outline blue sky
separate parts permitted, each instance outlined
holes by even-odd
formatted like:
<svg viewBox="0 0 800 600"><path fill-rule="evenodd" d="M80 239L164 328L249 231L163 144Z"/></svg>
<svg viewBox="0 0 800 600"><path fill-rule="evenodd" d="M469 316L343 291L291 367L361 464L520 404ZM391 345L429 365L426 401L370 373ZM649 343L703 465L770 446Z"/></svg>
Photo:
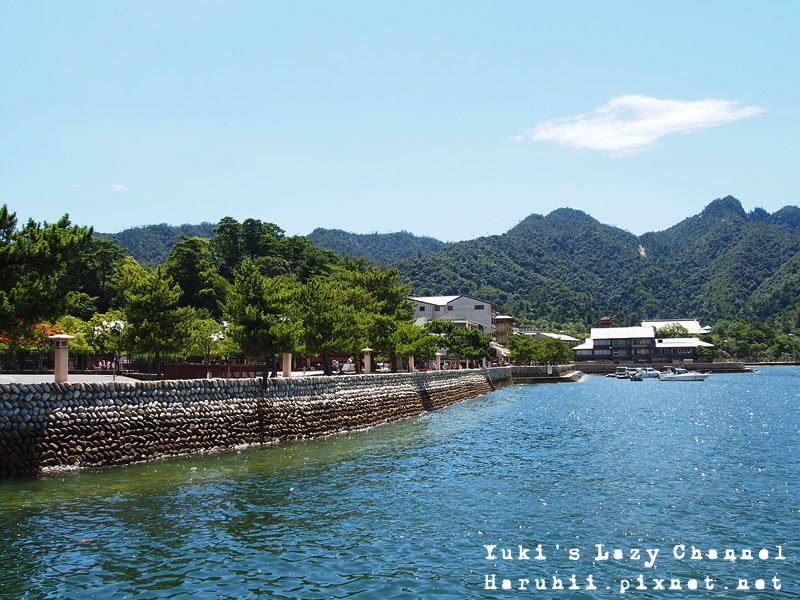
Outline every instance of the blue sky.
<svg viewBox="0 0 800 600"><path fill-rule="evenodd" d="M797 157L800 153L799 1L772 2L281 2L1 2L0 41L0 199L22 219L54 220L67 211L74 222L111 232L143 224L216 222L224 215L275 222L292 234L306 234L316 227L340 228L360 233L405 230L450 241L501 233L532 213L544 214L564 206L586 211L599 220L637 233L668 228L720 196L735 195L748 211L759 205L771 212L798 201Z"/></svg>

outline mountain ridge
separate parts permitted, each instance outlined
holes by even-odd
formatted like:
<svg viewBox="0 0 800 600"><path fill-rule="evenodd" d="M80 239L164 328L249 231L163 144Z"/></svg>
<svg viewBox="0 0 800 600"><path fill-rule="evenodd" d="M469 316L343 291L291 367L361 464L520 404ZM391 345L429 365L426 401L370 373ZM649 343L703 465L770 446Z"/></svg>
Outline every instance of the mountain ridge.
<svg viewBox="0 0 800 600"><path fill-rule="evenodd" d="M564 323L572 320L593 323L606 314L615 315L619 324L633 324L645 318L658 318L666 314L689 315L712 322L720 318L776 316L800 322L800 302L794 292L800 290L800 208L788 205L772 213L758 207L748 213L734 196L716 198L697 213L664 230L637 235L599 221L584 211L563 207L544 215L533 213L502 234L449 243L403 231L386 234L354 234L341 230L317 228L307 237L319 247L399 269L418 295L469 294L490 301L528 322ZM135 241L137 233L164 234L163 244L158 251L166 259L168 242L187 234L188 225L168 231L170 226L161 225L127 230ZM206 223L199 232L212 236L214 226ZM139 242L139 247L153 244Z"/></svg>

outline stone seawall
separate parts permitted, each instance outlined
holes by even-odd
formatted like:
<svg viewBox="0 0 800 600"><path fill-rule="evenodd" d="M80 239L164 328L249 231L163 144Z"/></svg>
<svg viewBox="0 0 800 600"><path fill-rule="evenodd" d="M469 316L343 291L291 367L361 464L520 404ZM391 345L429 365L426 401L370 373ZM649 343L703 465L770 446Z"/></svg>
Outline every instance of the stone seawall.
<svg viewBox="0 0 800 600"><path fill-rule="evenodd" d="M512 383L510 368L352 376L316 377L270 380L264 389L260 379L239 379L183 380L133 383L0 384L0 477L32 475L58 468L110 466L247 444L262 444L283 440L313 438L361 429L439 409Z"/></svg>

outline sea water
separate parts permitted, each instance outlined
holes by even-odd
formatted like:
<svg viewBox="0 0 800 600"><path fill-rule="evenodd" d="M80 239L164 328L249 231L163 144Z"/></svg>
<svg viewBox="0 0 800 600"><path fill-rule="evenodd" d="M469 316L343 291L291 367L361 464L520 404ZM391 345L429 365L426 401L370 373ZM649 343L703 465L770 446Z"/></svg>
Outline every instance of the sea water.
<svg viewBox="0 0 800 600"><path fill-rule="evenodd" d="M0 482L0 597L54 598L163 597L254 598L483 598L683 598L687 597L796 598L800 592L800 368L774 367L750 374L714 375L704 382L625 381L593 376L574 384L513 386L417 418L332 438L91 471Z"/></svg>

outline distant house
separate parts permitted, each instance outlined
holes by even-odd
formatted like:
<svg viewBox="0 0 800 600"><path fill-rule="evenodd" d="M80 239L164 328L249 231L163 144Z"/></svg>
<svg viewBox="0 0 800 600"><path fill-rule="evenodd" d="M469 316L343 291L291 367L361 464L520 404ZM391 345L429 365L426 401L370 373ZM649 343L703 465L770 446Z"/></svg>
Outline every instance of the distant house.
<svg viewBox="0 0 800 600"><path fill-rule="evenodd" d="M507 346L510 338L514 333L514 326L519 322L515 317L506 315L497 315L494 317L495 341L502 346Z"/></svg>
<svg viewBox="0 0 800 600"><path fill-rule="evenodd" d="M673 323L680 323L689 330L698 334L707 333L711 329L701 327L697 321L682 320L670 321L646 321L639 327L608 327L592 328L590 336L582 343L573 347L576 362L585 361L595 361L645 363L669 363L677 361L694 360L699 357L698 348L714 348L713 344L701 340L695 337L681 338L657 338L657 330Z"/></svg>
<svg viewBox="0 0 800 600"><path fill-rule="evenodd" d="M414 304L414 317L417 324L422 325L431 320L451 320L458 326L477 329L494 337L493 316L495 306L488 302L463 295L453 296L412 297L407 298Z"/></svg>

